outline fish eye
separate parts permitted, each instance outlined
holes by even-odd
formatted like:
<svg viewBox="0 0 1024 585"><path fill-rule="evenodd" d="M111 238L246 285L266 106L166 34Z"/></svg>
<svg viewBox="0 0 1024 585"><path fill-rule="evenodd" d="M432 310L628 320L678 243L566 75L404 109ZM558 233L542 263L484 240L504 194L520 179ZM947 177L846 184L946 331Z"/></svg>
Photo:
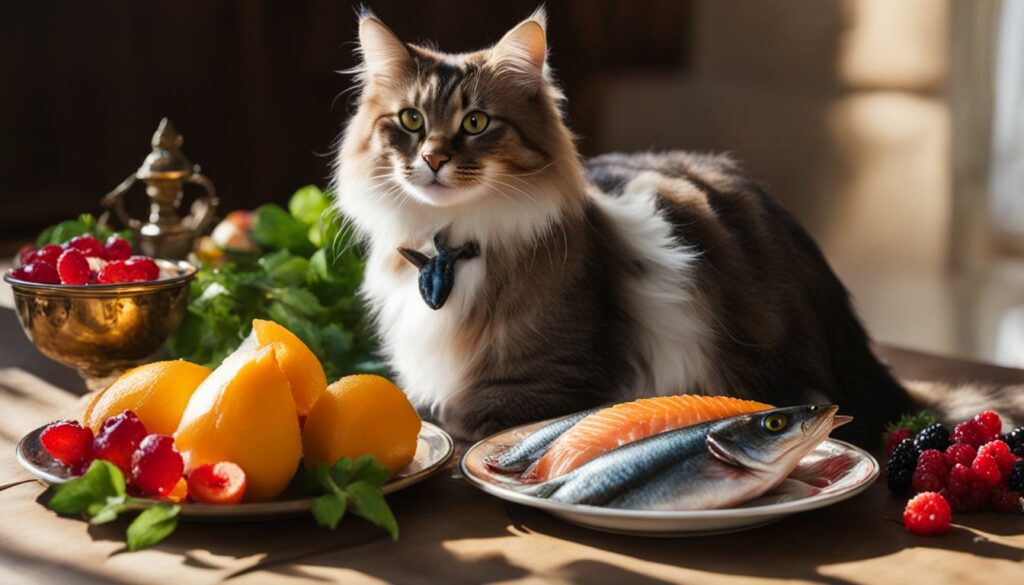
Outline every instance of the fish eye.
<svg viewBox="0 0 1024 585"><path fill-rule="evenodd" d="M787 426L788 422L787 418L783 414L773 413L764 417L761 422L762 427L766 430L774 433L782 431Z"/></svg>
<svg viewBox="0 0 1024 585"><path fill-rule="evenodd" d="M400 111L398 115L399 121L403 128L411 132L418 132L423 126L424 123L422 114L413 108L407 108Z"/></svg>
<svg viewBox="0 0 1024 585"><path fill-rule="evenodd" d="M821 411L821 407L817 405L813 405L809 406L808 411L808 412L812 414L813 414L817 413Z"/></svg>
<svg viewBox="0 0 1024 585"><path fill-rule="evenodd" d="M462 122L462 128L467 134L474 135L480 134L482 132L486 129L489 123L489 115L479 111L474 111L466 115Z"/></svg>

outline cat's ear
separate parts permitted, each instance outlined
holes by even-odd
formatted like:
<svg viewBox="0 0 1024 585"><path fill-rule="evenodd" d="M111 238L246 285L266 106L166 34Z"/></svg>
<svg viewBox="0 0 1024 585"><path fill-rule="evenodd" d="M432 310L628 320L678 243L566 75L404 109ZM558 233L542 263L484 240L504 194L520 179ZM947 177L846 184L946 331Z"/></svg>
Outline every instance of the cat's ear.
<svg viewBox="0 0 1024 585"><path fill-rule="evenodd" d="M535 87L543 80L547 54L546 27L546 13L542 6L528 18L509 31L491 50L490 61L496 68L515 76L519 82Z"/></svg>
<svg viewBox="0 0 1024 585"><path fill-rule="evenodd" d="M385 24L372 14L366 14L360 18L359 29L360 50L363 62L362 67L370 78L383 75L389 77L409 71L414 68L413 59L407 47Z"/></svg>

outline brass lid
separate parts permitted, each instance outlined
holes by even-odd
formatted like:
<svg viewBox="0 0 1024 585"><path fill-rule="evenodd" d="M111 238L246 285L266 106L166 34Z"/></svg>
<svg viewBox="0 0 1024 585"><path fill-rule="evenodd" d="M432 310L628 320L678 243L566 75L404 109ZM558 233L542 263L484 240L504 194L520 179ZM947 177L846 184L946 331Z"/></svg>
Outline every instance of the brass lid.
<svg viewBox="0 0 1024 585"><path fill-rule="evenodd" d="M143 180L182 180L193 174L194 168L192 164L182 153L181 149L184 139L176 130L172 123L165 116L154 134L151 143L153 149L136 173L137 178Z"/></svg>

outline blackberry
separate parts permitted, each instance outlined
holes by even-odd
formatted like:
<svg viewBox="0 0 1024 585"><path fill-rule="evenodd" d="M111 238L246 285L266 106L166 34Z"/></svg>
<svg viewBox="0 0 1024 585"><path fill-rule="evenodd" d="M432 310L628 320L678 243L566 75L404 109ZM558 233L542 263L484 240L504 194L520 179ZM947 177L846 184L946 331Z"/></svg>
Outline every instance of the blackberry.
<svg viewBox="0 0 1024 585"><path fill-rule="evenodd" d="M1010 432L1003 436L1003 440L1014 454L1020 457L1024 457L1024 427L1017 427Z"/></svg>
<svg viewBox="0 0 1024 585"><path fill-rule="evenodd" d="M910 493L913 481L913 470L909 469L886 469L886 479L890 490L897 495L906 495Z"/></svg>
<svg viewBox="0 0 1024 585"><path fill-rule="evenodd" d="M1020 494L1024 494L1024 460L1015 463L1009 475L1008 486L1011 490L1018 492Z"/></svg>
<svg viewBox="0 0 1024 585"><path fill-rule="evenodd" d="M891 491L898 494L907 494L910 490L914 471L916 467L919 453L912 439L904 439L894 448L891 456L886 465L886 478Z"/></svg>
<svg viewBox="0 0 1024 585"><path fill-rule="evenodd" d="M941 451L945 451L950 444L949 433L945 427L939 423L935 423L922 430L914 439L914 446L920 451L931 449L935 449Z"/></svg>

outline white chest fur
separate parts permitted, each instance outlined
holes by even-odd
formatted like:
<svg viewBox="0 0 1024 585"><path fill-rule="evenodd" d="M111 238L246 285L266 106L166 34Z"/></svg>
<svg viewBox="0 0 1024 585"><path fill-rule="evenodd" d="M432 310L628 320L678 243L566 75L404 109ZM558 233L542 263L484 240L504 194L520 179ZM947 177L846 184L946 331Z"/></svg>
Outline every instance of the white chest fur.
<svg viewBox="0 0 1024 585"><path fill-rule="evenodd" d="M480 258L459 262L456 267L456 283L446 304L439 310L430 309L421 297L418 286L418 271L410 264L403 265L398 271L394 270L396 252L394 247L382 246L371 253L365 275L362 291L374 310L383 352L398 375L400 385L417 408L435 411L449 395L462 385L470 358L465 351L459 349L460 316L465 315L483 280L485 259Z"/></svg>

